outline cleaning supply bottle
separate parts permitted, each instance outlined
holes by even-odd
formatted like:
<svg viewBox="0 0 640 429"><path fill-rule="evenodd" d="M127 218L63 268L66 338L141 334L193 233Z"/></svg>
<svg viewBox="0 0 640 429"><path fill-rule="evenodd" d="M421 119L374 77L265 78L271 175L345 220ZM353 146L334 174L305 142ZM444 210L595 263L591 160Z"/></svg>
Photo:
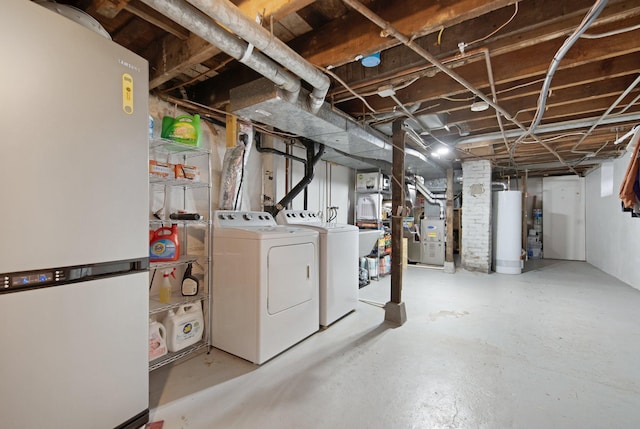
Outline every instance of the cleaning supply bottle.
<svg viewBox="0 0 640 429"><path fill-rule="evenodd" d="M183 296L194 296L198 294L199 286L199 282L197 278L192 274L192 263L188 263L187 267L185 270L182 281L181 292Z"/></svg>
<svg viewBox="0 0 640 429"><path fill-rule="evenodd" d="M174 275L175 268L169 270L163 270L163 277L160 285L159 298L161 303L170 303L171 297L172 285L169 276L175 277L175 273Z"/></svg>
<svg viewBox="0 0 640 429"><path fill-rule="evenodd" d="M180 245L178 237L178 224L172 224L171 228L167 227L161 227L154 231L150 231L150 240L149 257L151 262L174 261L180 258Z"/></svg>
<svg viewBox="0 0 640 429"><path fill-rule="evenodd" d="M200 146L201 135L200 120L200 116L197 114L193 115L181 115L175 118L167 116L163 116L162 123L161 137L179 142L185 144L196 146Z"/></svg>
<svg viewBox="0 0 640 429"><path fill-rule="evenodd" d="M167 332L166 342L169 352L176 352L196 343L202 339L204 326L203 313L201 303L196 303L184 304L177 308L175 312L172 309L168 310L166 317L162 320L165 327Z"/></svg>
<svg viewBox="0 0 640 429"><path fill-rule="evenodd" d="M148 360L150 361L166 355L168 351L166 343L166 330L164 326L159 322L153 319L149 319L149 339Z"/></svg>

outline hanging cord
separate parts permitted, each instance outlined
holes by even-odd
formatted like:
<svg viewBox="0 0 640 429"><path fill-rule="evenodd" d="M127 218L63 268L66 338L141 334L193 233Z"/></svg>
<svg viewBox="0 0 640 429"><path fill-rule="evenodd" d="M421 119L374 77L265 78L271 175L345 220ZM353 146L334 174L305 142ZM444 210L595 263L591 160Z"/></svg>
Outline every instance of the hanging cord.
<svg viewBox="0 0 640 429"><path fill-rule="evenodd" d="M239 138L240 141L244 146L242 155L241 170L240 182L238 187L234 201L234 210L238 210L238 206L240 198L240 193L242 189L244 179L245 171L245 158L247 155L247 151L246 144L248 136L246 134L242 134Z"/></svg>
<svg viewBox="0 0 640 429"><path fill-rule="evenodd" d="M483 41L489 38L497 33L509 24L516 16L518 12L518 8L519 2L515 2L515 9L512 15L508 20L495 30L489 34L484 37L468 43L458 44L463 53L464 49L472 45ZM437 39L440 41L440 34Z"/></svg>

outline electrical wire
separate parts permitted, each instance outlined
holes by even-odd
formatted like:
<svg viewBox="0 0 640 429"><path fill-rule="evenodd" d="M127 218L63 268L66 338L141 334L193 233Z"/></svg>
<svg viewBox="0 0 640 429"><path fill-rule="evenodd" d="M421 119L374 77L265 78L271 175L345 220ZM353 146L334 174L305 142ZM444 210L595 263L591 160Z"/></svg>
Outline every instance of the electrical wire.
<svg viewBox="0 0 640 429"><path fill-rule="evenodd" d="M640 29L640 24L639 24L629 27L628 27L621 29L603 33L599 34L589 34L585 33L581 35L581 38L590 39L596 39L603 38L611 36L618 35L623 33Z"/></svg>
<svg viewBox="0 0 640 429"><path fill-rule="evenodd" d="M373 113L377 113L375 109L369 105L369 104L364 98L364 97L355 92L350 86L334 73L327 68L323 69L318 66L315 66L320 70L328 74L332 77L339 83L348 91L357 98L362 101L365 106Z"/></svg>
<svg viewBox="0 0 640 429"><path fill-rule="evenodd" d="M573 133L568 133L548 138L544 139L534 140L523 141L520 143L525 144L530 144L539 143L540 141L545 142L549 142L564 138L570 137L573 136L582 136L586 134L585 132L575 132Z"/></svg>
<svg viewBox="0 0 640 429"><path fill-rule="evenodd" d="M514 19L518 12L518 8L519 2L516 1L514 5L515 9L512 15L508 20L495 30L489 34L484 37L468 43L464 43L464 48L463 49L467 47L485 40L494 35L501 30L510 23Z"/></svg>

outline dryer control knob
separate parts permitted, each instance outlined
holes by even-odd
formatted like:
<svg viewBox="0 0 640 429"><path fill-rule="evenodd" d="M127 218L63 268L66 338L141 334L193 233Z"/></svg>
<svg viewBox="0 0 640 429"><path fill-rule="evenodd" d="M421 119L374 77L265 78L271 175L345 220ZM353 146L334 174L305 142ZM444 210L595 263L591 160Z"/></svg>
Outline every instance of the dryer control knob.
<svg viewBox="0 0 640 429"><path fill-rule="evenodd" d="M243 216L244 219L248 221L252 219L252 216L250 214L246 213Z"/></svg>

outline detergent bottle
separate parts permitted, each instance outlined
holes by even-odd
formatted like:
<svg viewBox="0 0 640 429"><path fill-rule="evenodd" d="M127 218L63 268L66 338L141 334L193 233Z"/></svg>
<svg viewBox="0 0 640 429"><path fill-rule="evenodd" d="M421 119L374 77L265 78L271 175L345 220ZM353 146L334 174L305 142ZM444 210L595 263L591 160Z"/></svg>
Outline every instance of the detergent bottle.
<svg viewBox="0 0 640 429"><path fill-rule="evenodd" d="M171 228L167 227L161 227L154 231L150 231L150 249L149 258L151 262L174 261L178 259L180 255L180 246L178 236L178 224L172 224Z"/></svg>
<svg viewBox="0 0 640 429"><path fill-rule="evenodd" d="M203 336L203 313L201 303L195 303L185 304L179 307L176 311L168 310L166 317L162 320L167 332L167 337L166 341L169 352L175 352L190 346L201 340Z"/></svg>
<svg viewBox="0 0 640 429"><path fill-rule="evenodd" d="M149 319L149 339L148 360L150 361L166 355L168 351L166 344L166 330L164 326L159 322L153 319Z"/></svg>
<svg viewBox="0 0 640 429"><path fill-rule="evenodd" d="M201 133L200 124L200 116L197 114L193 115L182 115L175 118L168 116L163 116L162 123L161 137L164 138L173 140L185 144L196 146L200 146Z"/></svg>
<svg viewBox="0 0 640 429"><path fill-rule="evenodd" d="M174 275L175 268L169 270L163 270L163 277L160 285L159 298L161 303L169 303L171 299L172 285L169 276L175 277L175 273Z"/></svg>

